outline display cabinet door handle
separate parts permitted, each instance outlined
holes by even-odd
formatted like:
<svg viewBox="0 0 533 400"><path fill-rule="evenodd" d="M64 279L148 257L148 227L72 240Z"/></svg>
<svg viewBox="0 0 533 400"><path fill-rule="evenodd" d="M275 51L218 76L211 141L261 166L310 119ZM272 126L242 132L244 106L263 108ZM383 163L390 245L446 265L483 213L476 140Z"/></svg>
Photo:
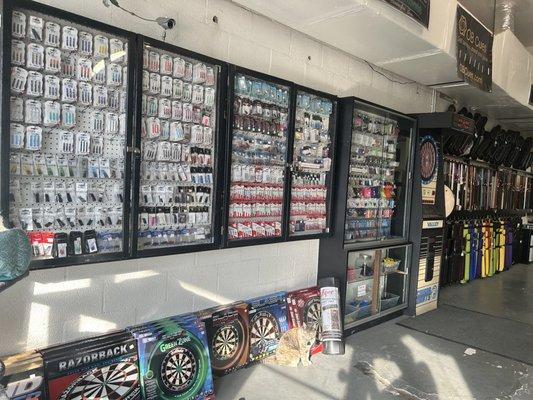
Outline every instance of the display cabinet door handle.
<svg viewBox="0 0 533 400"><path fill-rule="evenodd" d="M136 147L128 146L127 148L127 152L130 153L139 154L141 153L140 149Z"/></svg>

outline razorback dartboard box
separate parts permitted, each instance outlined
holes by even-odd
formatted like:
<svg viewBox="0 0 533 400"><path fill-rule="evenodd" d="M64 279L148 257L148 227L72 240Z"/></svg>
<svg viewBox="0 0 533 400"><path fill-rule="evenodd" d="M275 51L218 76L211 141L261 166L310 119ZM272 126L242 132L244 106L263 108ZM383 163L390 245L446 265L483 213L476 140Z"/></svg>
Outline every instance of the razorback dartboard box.
<svg viewBox="0 0 533 400"><path fill-rule="evenodd" d="M252 299L247 301L248 305L250 333L249 331L250 343L250 361L253 362L263 359L275 353L281 335L288 330L286 295L285 291L272 294Z"/></svg>
<svg viewBox="0 0 533 400"><path fill-rule="evenodd" d="M214 399L214 388L210 365L210 361L205 330L203 324L197 319L190 318L170 317L137 327L131 331L137 340L139 356L141 384L143 399L148 400L162 399L197 400L207 400Z"/></svg>
<svg viewBox="0 0 533 400"><path fill-rule="evenodd" d="M4 389L8 399L13 400L38 400L45 399L44 392L44 387L43 364L40 354L32 351L11 356L1 359L5 366L5 373L0 382L0 393Z"/></svg>
<svg viewBox="0 0 533 400"><path fill-rule="evenodd" d="M318 287L311 287L286 293L286 298L289 322L289 328L306 326L318 330L320 329L321 317L320 292Z"/></svg>
<svg viewBox="0 0 533 400"><path fill-rule="evenodd" d="M246 366L249 360L249 325L248 304L239 302L226 306L218 307L200 312L199 315L206 327L209 348L211 359L211 364L214 375L221 376Z"/></svg>
<svg viewBox="0 0 533 400"><path fill-rule="evenodd" d="M136 342L128 332L119 332L103 336L51 348L42 351L47 391L47 399L52 400L104 399L113 400L136 400L141 399L140 390L138 360Z"/></svg>

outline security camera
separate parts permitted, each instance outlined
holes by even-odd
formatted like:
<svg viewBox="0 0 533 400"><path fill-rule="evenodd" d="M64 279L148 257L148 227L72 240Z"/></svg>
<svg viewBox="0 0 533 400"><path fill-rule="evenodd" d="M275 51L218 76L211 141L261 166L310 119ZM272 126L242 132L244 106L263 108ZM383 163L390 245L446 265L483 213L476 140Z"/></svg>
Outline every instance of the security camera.
<svg viewBox="0 0 533 400"><path fill-rule="evenodd" d="M172 18L162 17L158 17L157 19L156 17L156 21L163 29L168 30L173 29L176 25L176 20Z"/></svg>

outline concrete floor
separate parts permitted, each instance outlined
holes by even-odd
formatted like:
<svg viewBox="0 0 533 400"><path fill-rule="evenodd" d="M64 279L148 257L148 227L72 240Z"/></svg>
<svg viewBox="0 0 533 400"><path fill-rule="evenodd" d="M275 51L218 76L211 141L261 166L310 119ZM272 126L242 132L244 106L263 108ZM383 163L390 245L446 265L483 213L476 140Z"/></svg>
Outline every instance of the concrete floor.
<svg viewBox="0 0 533 400"><path fill-rule="evenodd" d="M441 336L402 327L397 323L408 321L409 317L402 317L356 334L346 340L346 355L337 357L320 355L313 358L313 366L306 368L284 368L268 365L257 365L216 380L217 400L281 400L304 399L345 400L394 399L408 400L467 399L507 399L520 400L533 399L533 365L515 360L510 347L502 346L493 351L495 344L491 342L476 341L476 332L471 333L473 338L466 344L460 341L465 337L457 334L463 321L453 313L453 308L464 307L464 301L470 302L467 306L470 311L458 310L458 312L472 312L480 315L479 323L498 327L506 322L512 325L505 328L509 343L522 339L523 353L533 353L533 343L524 342L524 331L533 331L533 322L530 318L533 305L533 267L516 265L511 270L494 277L442 290L441 297L442 309L426 315L425 328L433 328L431 319L435 319L435 327L447 323L451 329L440 331ZM521 324L522 329L516 329L511 323ZM494 318L500 318L502 323L498 325Z"/></svg>

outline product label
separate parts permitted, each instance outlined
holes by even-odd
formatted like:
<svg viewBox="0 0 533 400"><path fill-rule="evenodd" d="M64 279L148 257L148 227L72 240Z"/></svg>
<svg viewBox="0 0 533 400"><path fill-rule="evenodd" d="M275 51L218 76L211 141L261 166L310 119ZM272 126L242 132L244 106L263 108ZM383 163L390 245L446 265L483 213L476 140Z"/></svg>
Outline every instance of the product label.
<svg viewBox="0 0 533 400"><path fill-rule="evenodd" d="M321 306L322 312L322 340L341 340L342 338L341 322L339 304L340 298L338 288L334 287L324 287L320 289Z"/></svg>

